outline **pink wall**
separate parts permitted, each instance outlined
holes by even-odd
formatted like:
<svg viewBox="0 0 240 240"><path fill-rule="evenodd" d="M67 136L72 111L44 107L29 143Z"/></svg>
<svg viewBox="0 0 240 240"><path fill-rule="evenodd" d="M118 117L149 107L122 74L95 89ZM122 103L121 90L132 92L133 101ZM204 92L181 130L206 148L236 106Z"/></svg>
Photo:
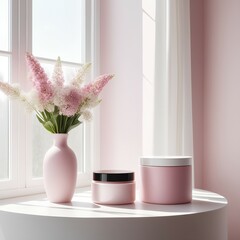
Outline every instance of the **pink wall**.
<svg viewBox="0 0 240 240"><path fill-rule="evenodd" d="M101 60L101 64L100 68L102 73L107 72L115 73L115 78L107 87L104 91L103 100L101 104L101 168L123 169L128 169L137 170L139 158L142 152L142 60L142 45L141 41L142 37L141 17L142 17L141 1L137 0L105 0L101 2L101 43L100 48Z"/></svg>
<svg viewBox="0 0 240 240"><path fill-rule="evenodd" d="M240 240L239 226L240 218L240 173L240 106L240 79L240 0L191 0L191 19L192 71L194 139L195 173L195 185L222 194L229 200L229 240ZM115 78L104 91L103 100L101 107L101 154L102 168L127 168L136 170L138 165L138 159L141 153L142 114L141 110L142 88L141 29L141 0L103 0L101 4L101 72L111 72L116 74Z"/></svg>
<svg viewBox="0 0 240 240"><path fill-rule="evenodd" d="M229 240L236 240L240 239L240 176L240 90L240 1L236 0L206 0L204 3L204 26L205 30L204 45L204 138L204 165L203 170L204 174L203 183L205 188L217 192L226 196L229 202Z"/></svg>
<svg viewBox="0 0 240 240"><path fill-rule="evenodd" d="M229 204L228 212L229 214L229 240L240 240L240 234L239 226L240 218L240 206L239 202L240 196L240 176L239 172L240 166L240 82L239 78L240 74L240 1L236 0L205 0L201 1L195 0L191 0L192 48L192 62L194 121L194 137L195 153L198 160L196 163L199 168L195 173L198 180L202 174L202 180L203 188L220 193L228 198Z"/></svg>

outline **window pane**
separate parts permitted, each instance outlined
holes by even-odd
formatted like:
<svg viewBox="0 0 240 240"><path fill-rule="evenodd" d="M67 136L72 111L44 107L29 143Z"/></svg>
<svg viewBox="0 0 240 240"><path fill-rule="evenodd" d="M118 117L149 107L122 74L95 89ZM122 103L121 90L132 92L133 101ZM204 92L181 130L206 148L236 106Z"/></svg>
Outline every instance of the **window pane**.
<svg viewBox="0 0 240 240"><path fill-rule="evenodd" d="M7 97L1 92L0 93L0 110L1 108L0 115L0 122L1 126L0 131L0 157L0 180L6 179L9 178L9 102ZM9 58L4 56L0 56L0 67L1 65L0 72L0 80L2 80L6 82L9 82Z"/></svg>
<svg viewBox="0 0 240 240"><path fill-rule="evenodd" d="M44 0L33 0L33 12L32 35L33 39L32 46L32 50L34 55L40 57L55 59L59 56L65 61L76 62L82 62L82 48L82 42L84 31L82 27L83 25L82 6L83 0L50 0L52 1Z"/></svg>
<svg viewBox="0 0 240 240"><path fill-rule="evenodd" d="M39 122L36 118L35 114L33 114L32 121L33 125L32 126L32 173L34 178L41 177L42 177L43 172L42 171L43 163L43 159L46 152L52 145L52 137L50 133L46 130L44 128Z"/></svg>
<svg viewBox="0 0 240 240"><path fill-rule="evenodd" d="M0 0L0 50L9 51L9 15L9 0Z"/></svg>
<svg viewBox="0 0 240 240"><path fill-rule="evenodd" d="M32 173L34 178L41 177L42 175L42 169L43 159L46 152L53 144L53 138L50 133L46 130L44 128L38 121L34 114L33 118L32 135L32 157L33 161ZM72 149L75 153L78 161L78 172L83 172L84 166L83 168L84 156L84 146L83 142L84 136L84 126L83 124L69 132L68 144ZM69 80L73 77L76 72L75 68L67 66L63 66L63 70L65 78ZM40 63L50 78L53 70L53 64Z"/></svg>
<svg viewBox="0 0 240 240"><path fill-rule="evenodd" d="M84 159L84 124L82 124L80 125L69 132L69 142L68 140L69 145L73 150L76 155L78 162L78 172L83 172L84 170L84 165L83 167Z"/></svg>

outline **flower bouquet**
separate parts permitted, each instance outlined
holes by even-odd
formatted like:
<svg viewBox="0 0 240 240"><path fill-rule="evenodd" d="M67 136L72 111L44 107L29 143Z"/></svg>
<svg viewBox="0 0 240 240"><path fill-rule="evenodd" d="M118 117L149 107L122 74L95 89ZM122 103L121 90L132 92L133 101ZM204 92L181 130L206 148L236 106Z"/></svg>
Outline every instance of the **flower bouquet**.
<svg viewBox="0 0 240 240"><path fill-rule="evenodd" d="M67 133L72 129L76 127L85 120L90 120L92 115L91 114L90 109L94 107L100 103L99 94L103 88L114 75L101 75L93 82L84 85L85 76L90 67L90 64L86 64L81 67L74 78L67 84L64 80L61 61L59 57L58 58L55 65L51 80L50 80L38 61L32 54L28 53L27 52L26 57L27 64L30 70L30 77L33 83L33 88L30 92L26 93L17 86L4 82L0 81L0 90L10 97L19 100L24 103L28 110L32 110L36 112L36 116L39 122L51 133Z"/></svg>
<svg viewBox="0 0 240 240"><path fill-rule="evenodd" d="M49 132L53 133L54 143L52 147L46 152L43 163L43 176L45 189L48 199L52 202L67 202L71 201L75 189L77 176L77 160L76 156L72 150L67 144L68 132L82 123L82 121L91 119L91 114L90 109L94 107L100 103L99 95L103 88L114 75L101 75L93 82L84 84L85 76L91 64L83 65L72 80L68 84L64 80L60 57L57 59L51 80L50 80L38 61L32 54L27 53L26 58L33 84L33 89L26 93L17 86L4 82L0 81L0 90L10 97L21 101L28 109L36 112L37 119Z"/></svg>

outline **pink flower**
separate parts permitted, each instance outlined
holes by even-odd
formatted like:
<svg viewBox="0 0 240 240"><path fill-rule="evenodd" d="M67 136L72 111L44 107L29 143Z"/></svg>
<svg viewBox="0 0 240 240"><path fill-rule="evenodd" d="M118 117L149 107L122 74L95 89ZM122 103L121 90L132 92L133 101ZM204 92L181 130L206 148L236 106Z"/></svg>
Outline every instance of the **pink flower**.
<svg viewBox="0 0 240 240"><path fill-rule="evenodd" d="M82 94L85 96L89 96L87 95L94 96L98 96L99 94L107 83L114 77L114 75L110 75L107 74L99 76L92 84L92 82L86 85L82 88Z"/></svg>
<svg viewBox="0 0 240 240"><path fill-rule="evenodd" d="M26 55L26 60L29 68L30 68L32 75L32 79L34 86L38 93L40 101L43 105L45 105L52 101L53 96L54 94L53 87L46 74L38 61L32 54L28 53Z"/></svg>
<svg viewBox="0 0 240 240"><path fill-rule="evenodd" d="M80 104L83 99L78 89L74 87L65 87L60 94L61 94L61 96L58 100L58 102L57 104L61 113L66 116L70 116L69 117L74 115L78 112Z"/></svg>

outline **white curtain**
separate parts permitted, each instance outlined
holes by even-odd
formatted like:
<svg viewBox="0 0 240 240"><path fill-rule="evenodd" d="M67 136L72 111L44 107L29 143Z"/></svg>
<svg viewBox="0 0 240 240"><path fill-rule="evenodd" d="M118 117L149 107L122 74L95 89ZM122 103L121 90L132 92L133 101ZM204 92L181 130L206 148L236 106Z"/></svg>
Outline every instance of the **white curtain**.
<svg viewBox="0 0 240 240"><path fill-rule="evenodd" d="M190 5L189 0L142 0L143 14L143 155L193 155L192 117L191 71L190 40Z"/></svg>

